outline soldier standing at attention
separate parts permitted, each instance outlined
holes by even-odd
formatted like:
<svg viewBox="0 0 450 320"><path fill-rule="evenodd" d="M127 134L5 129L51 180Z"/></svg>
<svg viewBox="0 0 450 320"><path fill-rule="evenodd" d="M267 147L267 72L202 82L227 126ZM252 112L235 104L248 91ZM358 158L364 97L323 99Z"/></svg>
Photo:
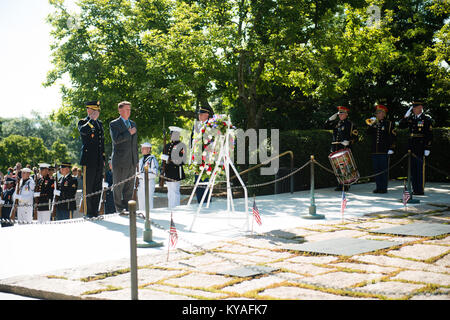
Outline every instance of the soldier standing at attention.
<svg viewBox="0 0 450 320"><path fill-rule="evenodd" d="M411 180L414 195L424 195L425 172L424 168L425 162L425 157L429 157L431 148L433 136L432 131L432 124L433 120L430 116L423 113L423 103L420 101L416 101L412 103L412 107L408 110L403 119L400 120L399 125L400 128L408 128L409 130L408 148L414 155L411 156Z"/></svg>
<svg viewBox="0 0 450 320"><path fill-rule="evenodd" d="M57 189L55 191L55 195L59 196L58 202L65 200L73 199L73 201L66 202L60 203L56 205L56 220L65 220L70 219L71 215L76 208L76 202L75 198L77 189L77 179L72 176L71 171L71 163L65 162L60 165L60 169L61 177L58 182Z"/></svg>
<svg viewBox="0 0 450 320"><path fill-rule="evenodd" d="M0 200L0 203L8 206L2 206L1 213L1 218L4 219L10 219L10 215L14 201L13 200L13 195L15 191L15 178L10 177L6 177L5 182L5 188L4 192L2 189L2 200ZM4 221L1 222L1 227L8 227L13 225L12 223Z"/></svg>
<svg viewBox="0 0 450 320"><path fill-rule="evenodd" d="M358 132L354 124L348 119L348 115L349 109L343 106L337 106L338 112L332 115L325 123L325 129L333 129L333 135L331 147L330 152L334 152L344 148L348 148L351 149L353 144L355 143L358 135ZM337 191L342 191L342 185L338 185L335 189ZM350 187L346 185L343 190L347 191Z"/></svg>
<svg viewBox="0 0 450 320"><path fill-rule="evenodd" d="M54 186L55 180L49 176L49 164L41 163L39 165L40 173L40 177L37 181L34 194L35 202L35 212L34 219L39 221L41 223L49 222L51 219L51 202L53 199L53 193L55 185Z"/></svg>
<svg viewBox="0 0 450 320"><path fill-rule="evenodd" d="M376 105L376 110L375 112L376 116L366 120L368 125L367 133L371 136L372 142L372 158L374 174L387 170L386 172L375 176L376 188L372 193L387 193L388 181L388 171L387 173L389 155L393 154L395 146L396 140L395 124L391 121L385 119L388 108L383 105Z"/></svg>
<svg viewBox="0 0 450 320"><path fill-rule="evenodd" d="M98 119L100 114L100 101L90 101L85 103L88 116L78 122L78 128L82 141L81 159L80 163L83 167L83 197L90 194L98 191L102 189L103 170L105 162L104 141L104 132L102 122ZM100 193L93 196L87 197L84 205L86 206L85 214L89 217L94 217L98 216L98 211L100 199Z"/></svg>
<svg viewBox="0 0 450 320"><path fill-rule="evenodd" d="M180 205L180 181L186 178L183 168L183 164L185 163L186 153L185 146L180 140L180 133L182 129L178 127L171 126L169 128L171 132L171 142L164 147L163 154L161 158L166 164L163 176L167 178L166 181L168 197L168 207L173 208Z"/></svg>

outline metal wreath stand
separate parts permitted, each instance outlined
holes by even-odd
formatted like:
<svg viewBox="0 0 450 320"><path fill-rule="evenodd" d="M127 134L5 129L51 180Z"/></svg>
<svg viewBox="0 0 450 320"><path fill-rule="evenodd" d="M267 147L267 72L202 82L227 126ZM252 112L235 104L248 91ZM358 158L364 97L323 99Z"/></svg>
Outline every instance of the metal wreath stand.
<svg viewBox="0 0 450 320"><path fill-rule="evenodd" d="M190 206L193 197L199 185L206 185L205 191L200 202L190 227L189 231L191 231L198 215L203 206L207 193L209 198L207 199L206 208L209 208L209 206L216 178L218 171L221 165L224 165L226 174L227 194L227 207L228 217L230 216L230 212L235 213L235 209L234 205L230 180L230 167L231 167L239 181L244 191L245 212L246 218L245 226L249 232L248 209L248 194L247 189L242 179L231 160L230 155L229 145L231 133L231 124L229 123L225 135L219 135L220 150L219 155L215 163L215 167L211 174L211 179L207 182L200 182L202 176L205 170L204 166L199 173L199 177L196 182L189 199L187 206ZM214 146L217 142L217 138L214 143Z"/></svg>

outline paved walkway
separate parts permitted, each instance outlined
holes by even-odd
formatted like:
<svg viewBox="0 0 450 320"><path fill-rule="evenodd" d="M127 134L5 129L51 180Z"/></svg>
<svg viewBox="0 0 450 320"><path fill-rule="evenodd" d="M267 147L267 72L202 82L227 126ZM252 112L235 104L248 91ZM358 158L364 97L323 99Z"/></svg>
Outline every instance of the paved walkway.
<svg viewBox="0 0 450 320"><path fill-rule="evenodd" d="M257 197L256 201L261 214L263 226L253 225L254 233L251 233L252 222L242 213L243 199L235 201L236 213L228 215L224 199L214 199L209 209L202 210L189 233L197 205L179 207L172 211L179 235L177 249L172 249L167 262L167 244L170 213L165 207L151 211L153 240L164 244L161 248L138 249L138 265L139 299L177 300L200 299L339 299L450 299L450 235L434 237L404 236L372 233L377 229L418 222L450 224L450 184L428 184L426 196L416 197L422 202L405 210L400 202L402 185L392 181L388 195L372 195L373 184L354 185L347 194L348 201L343 223L340 211L340 193L327 189L317 190L316 197L317 212L326 216L325 220L308 220L301 217L308 214L309 192ZM12 244L0 251L0 292L7 292L42 299L131 299L128 226L128 217L112 215L100 221L84 222L81 218L72 223L41 225L24 225L0 229L0 241ZM349 256L325 255L286 249L292 244L309 243L339 238L349 238L396 241L397 245L385 249ZM244 277L224 275L227 271L244 266L258 272L261 266L273 268L274 272ZM143 220L138 218L138 240L142 238ZM251 209L253 199L248 200Z"/></svg>

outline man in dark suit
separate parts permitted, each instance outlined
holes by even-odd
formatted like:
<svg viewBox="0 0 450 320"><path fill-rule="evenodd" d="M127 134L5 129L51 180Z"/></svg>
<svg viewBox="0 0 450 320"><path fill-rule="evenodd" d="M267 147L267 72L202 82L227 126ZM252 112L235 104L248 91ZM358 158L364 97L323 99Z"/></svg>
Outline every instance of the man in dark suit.
<svg viewBox="0 0 450 320"><path fill-rule="evenodd" d="M103 170L105 162L104 139L104 132L102 122L98 120L100 113L100 101L90 101L86 103L87 112L88 116L78 122L78 128L82 141L81 159L80 163L83 167L83 187L84 196L98 191L102 189ZM98 211L100 199L100 193L87 198L85 203L86 207L85 214L89 217L94 217L98 216Z"/></svg>
<svg viewBox="0 0 450 320"><path fill-rule="evenodd" d="M112 162L113 182L116 184L134 175L136 171L138 160L138 156L137 131L135 122L129 119L131 112L131 102L123 101L118 104L118 110L120 117L110 122L110 131L112 142L113 153L112 154ZM128 181L120 184L113 189L114 198L114 202L117 210L120 212L128 209L128 201L132 199L134 184L134 178Z"/></svg>

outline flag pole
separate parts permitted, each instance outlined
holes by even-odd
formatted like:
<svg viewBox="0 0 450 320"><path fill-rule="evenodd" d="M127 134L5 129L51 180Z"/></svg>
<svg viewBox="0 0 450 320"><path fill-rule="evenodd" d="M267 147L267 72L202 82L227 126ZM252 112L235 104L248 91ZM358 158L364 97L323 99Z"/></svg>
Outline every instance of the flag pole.
<svg viewBox="0 0 450 320"><path fill-rule="evenodd" d="M253 230L255 229L253 229L255 217L254 215L254 211L253 211L254 209L252 209L252 237L253 235ZM255 207L255 193L254 196L254 201L253 208Z"/></svg>
<svg viewBox="0 0 450 320"><path fill-rule="evenodd" d="M169 258L170 246L170 225L169 228L169 235L168 244L167 257L166 262L168 262ZM171 220L170 224L171 226L172 220L172 210L171 212Z"/></svg>

